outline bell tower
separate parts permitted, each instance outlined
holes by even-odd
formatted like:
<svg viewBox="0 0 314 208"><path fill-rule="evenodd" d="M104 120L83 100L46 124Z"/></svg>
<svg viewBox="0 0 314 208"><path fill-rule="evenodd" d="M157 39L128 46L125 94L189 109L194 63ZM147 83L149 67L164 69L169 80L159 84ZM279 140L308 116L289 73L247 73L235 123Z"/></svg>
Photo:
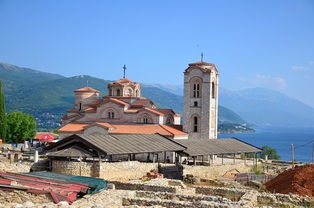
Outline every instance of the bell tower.
<svg viewBox="0 0 314 208"><path fill-rule="evenodd" d="M217 139L218 121L218 71L215 65L206 62L200 61L202 62L191 63L188 67L184 72L184 117L183 130L189 134L189 139Z"/></svg>

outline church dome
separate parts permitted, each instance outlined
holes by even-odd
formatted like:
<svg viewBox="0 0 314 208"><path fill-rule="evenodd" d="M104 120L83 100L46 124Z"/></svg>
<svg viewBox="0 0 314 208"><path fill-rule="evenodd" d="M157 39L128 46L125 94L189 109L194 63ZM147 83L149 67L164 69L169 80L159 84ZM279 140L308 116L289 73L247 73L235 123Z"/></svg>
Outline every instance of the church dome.
<svg viewBox="0 0 314 208"><path fill-rule="evenodd" d="M99 93L99 91L90 87L85 87L81 88L74 90L74 92L95 92Z"/></svg>

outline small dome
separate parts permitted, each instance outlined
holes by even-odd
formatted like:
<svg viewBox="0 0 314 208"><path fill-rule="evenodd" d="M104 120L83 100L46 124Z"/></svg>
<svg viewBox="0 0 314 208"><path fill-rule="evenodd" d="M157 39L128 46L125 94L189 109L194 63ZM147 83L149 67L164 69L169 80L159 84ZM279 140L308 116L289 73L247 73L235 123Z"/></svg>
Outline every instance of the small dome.
<svg viewBox="0 0 314 208"><path fill-rule="evenodd" d="M90 87L85 87L78 89L74 90L74 92L95 92L99 93L99 91Z"/></svg>

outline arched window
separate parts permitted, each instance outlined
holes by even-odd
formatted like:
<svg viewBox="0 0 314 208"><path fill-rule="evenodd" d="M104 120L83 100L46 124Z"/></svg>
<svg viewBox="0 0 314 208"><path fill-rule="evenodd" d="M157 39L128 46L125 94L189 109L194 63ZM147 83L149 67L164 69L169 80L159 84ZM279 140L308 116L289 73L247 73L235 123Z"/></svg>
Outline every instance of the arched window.
<svg viewBox="0 0 314 208"><path fill-rule="evenodd" d="M148 123L148 118L146 117L143 118L143 123L146 124Z"/></svg>
<svg viewBox="0 0 314 208"><path fill-rule="evenodd" d="M118 95L116 96L121 96L120 88L119 90L118 88L116 92L118 92L116 94Z"/></svg>
<svg viewBox="0 0 314 208"><path fill-rule="evenodd" d="M200 84L196 83L198 84L193 84L193 97L195 98L199 98L200 96Z"/></svg>
<svg viewBox="0 0 314 208"><path fill-rule="evenodd" d="M195 116L193 118L193 132L198 132L199 128L198 130L198 118L199 117Z"/></svg>
<svg viewBox="0 0 314 208"><path fill-rule="evenodd" d="M132 96L133 91L131 90L133 89L128 89L128 96Z"/></svg>
<svg viewBox="0 0 314 208"><path fill-rule="evenodd" d="M194 107L198 107L198 102L196 101L194 101Z"/></svg>
<svg viewBox="0 0 314 208"><path fill-rule="evenodd" d="M174 123L174 119L172 115L168 115L166 122L167 125L173 124Z"/></svg>
<svg viewBox="0 0 314 208"><path fill-rule="evenodd" d="M79 105L79 111L83 110L82 109L82 102L80 102Z"/></svg>
<svg viewBox="0 0 314 208"><path fill-rule="evenodd" d="M215 98L215 85L212 81L212 98Z"/></svg>
<svg viewBox="0 0 314 208"><path fill-rule="evenodd" d="M139 90L136 90L136 97L139 97Z"/></svg>
<svg viewBox="0 0 314 208"><path fill-rule="evenodd" d="M108 111L108 118L110 119L114 119L115 117L114 112L112 111Z"/></svg>

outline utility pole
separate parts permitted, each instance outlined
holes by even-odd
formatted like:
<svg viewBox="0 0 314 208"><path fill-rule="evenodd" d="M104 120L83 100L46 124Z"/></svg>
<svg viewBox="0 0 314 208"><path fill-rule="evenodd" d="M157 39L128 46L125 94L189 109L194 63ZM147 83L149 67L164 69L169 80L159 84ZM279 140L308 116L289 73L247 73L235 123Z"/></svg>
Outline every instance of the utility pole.
<svg viewBox="0 0 314 208"><path fill-rule="evenodd" d="M294 168L294 144L291 144L291 150L292 164L292 168Z"/></svg>

